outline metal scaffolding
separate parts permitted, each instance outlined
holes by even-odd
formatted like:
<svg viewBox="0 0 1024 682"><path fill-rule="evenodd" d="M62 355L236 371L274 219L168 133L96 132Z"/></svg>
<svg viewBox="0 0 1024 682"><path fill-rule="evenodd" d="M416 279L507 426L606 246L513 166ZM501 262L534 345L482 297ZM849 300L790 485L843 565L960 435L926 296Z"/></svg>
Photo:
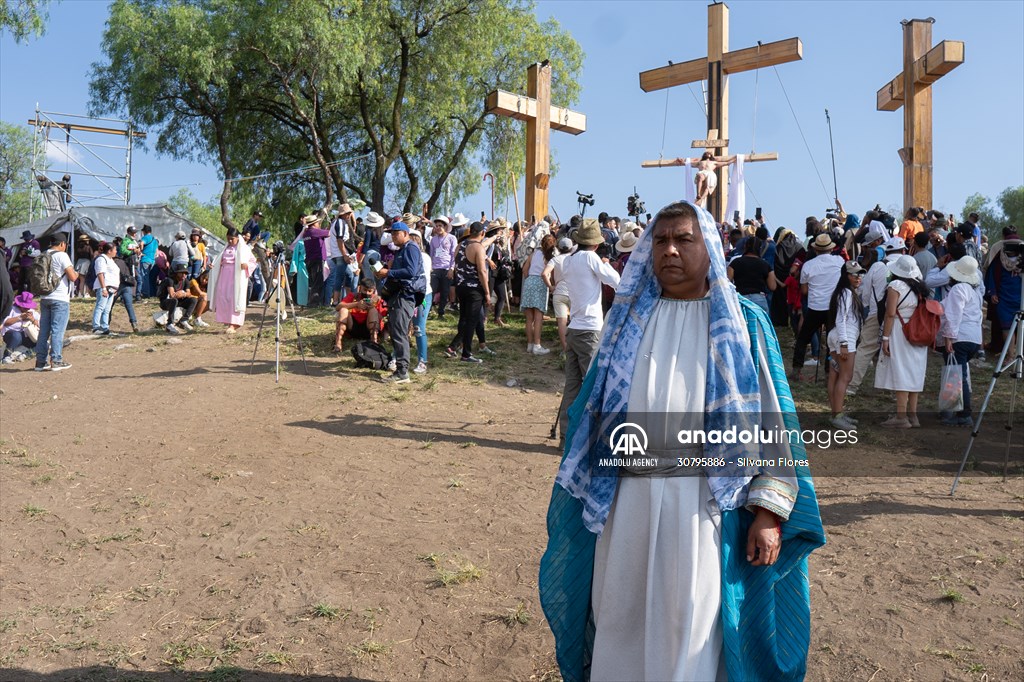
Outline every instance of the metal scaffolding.
<svg viewBox="0 0 1024 682"><path fill-rule="evenodd" d="M128 206L130 202L132 153L134 139L145 139L146 133L135 130L131 122L118 119L89 117L80 115L41 111L37 103L35 118L27 122L34 127L30 187L38 186L40 191L30 192L30 221L75 205L122 203ZM106 144L95 141L95 135L115 135L123 137L123 144ZM63 170L58 170L48 157L50 150L60 151L63 156ZM64 179L58 181L53 175L71 176L74 185L66 185ZM93 121L121 124L118 128L93 125ZM83 121L79 123L59 121L55 117ZM122 172L119 161L122 152L124 163Z"/></svg>

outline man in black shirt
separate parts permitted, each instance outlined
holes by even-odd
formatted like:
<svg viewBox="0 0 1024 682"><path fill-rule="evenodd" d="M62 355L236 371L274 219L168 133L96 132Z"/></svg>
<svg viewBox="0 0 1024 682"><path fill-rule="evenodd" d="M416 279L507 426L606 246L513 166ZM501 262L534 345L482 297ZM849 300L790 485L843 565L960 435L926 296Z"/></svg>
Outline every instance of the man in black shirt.
<svg viewBox="0 0 1024 682"><path fill-rule="evenodd" d="M161 309L168 312L168 318L165 328L168 333L176 335L181 334L180 330L191 331L192 327L187 321L194 311L199 300L190 294L187 277L188 268L186 264L178 263L172 269L171 275L160 282L158 289L158 294ZM175 327L174 321L179 307L183 310L179 321Z"/></svg>

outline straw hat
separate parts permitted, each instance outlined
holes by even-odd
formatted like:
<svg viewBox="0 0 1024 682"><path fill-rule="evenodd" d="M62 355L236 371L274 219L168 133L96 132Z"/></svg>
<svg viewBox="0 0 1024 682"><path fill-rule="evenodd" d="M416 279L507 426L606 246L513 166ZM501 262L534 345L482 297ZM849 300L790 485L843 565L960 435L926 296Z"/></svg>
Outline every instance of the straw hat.
<svg viewBox="0 0 1024 682"><path fill-rule="evenodd" d="M639 240L631 231L622 234L621 238L616 245L616 250L620 253L628 253L633 251L636 247Z"/></svg>
<svg viewBox="0 0 1024 682"><path fill-rule="evenodd" d="M981 284L982 279L977 260L970 256L964 256L957 260L952 262L944 269L949 278L958 282L964 282L976 287Z"/></svg>
<svg viewBox="0 0 1024 682"><path fill-rule="evenodd" d="M811 245L814 250L823 252L826 251L830 251L836 246L827 232L823 232L815 238Z"/></svg>
<svg viewBox="0 0 1024 682"><path fill-rule="evenodd" d="M920 280L922 276L921 272L914 258L908 255L902 255L887 263L887 270L894 276L909 279L915 279Z"/></svg>

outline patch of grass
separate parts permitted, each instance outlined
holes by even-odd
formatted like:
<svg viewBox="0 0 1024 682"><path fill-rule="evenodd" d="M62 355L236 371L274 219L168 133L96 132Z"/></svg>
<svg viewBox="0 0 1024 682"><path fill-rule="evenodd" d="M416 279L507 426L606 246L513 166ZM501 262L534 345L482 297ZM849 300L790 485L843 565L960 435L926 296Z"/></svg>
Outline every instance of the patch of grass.
<svg viewBox="0 0 1024 682"><path fill-rule="evenodd" d="M890 615L898 615L902 612L898 605L894 604L890 604L886 609L886 613Z"/></svg>
<svg viewBox="0 0 1024 682"><path fill-rule="evenodd" d="M531 616L526 607L525 603L521 602L513 609L508 609L507 613L500 617L507 627L512 628L519 626L525 626L530 622Z"/></svg>
<svg viewBox="0 0 1024 682"><path fill-rule="evenodd" d="M430 449L434 446L435 442L433 438L430 438L425 441L421 447L421 449Z"/></svg>
<svg viewBox="0 0 1024 682"><path fill-rule="evenodd" d="M481 579L483 576L483 569L476 567L472 562L465 561L456 564L451 568L439 566L435 568L436 578L436 584L440 586L449 587L463 584Z"/></svg>
<svg viewBox="0 0 1024 682"><path fill-rule="evenodd" d="M36 458L28 458L21 460L18 464L23 467L30 468L37 468L43 465L45 463L41 460Z"/></svg>
<svg viewBox="0 0 1024 682"><path fill-rule="evenodd" d="M280 651L282 652L262 652L256 659L257 664L266 665L289 666L293 660L293 656L286 652Z"/></svg>
<svg viewBox="0 0 1024 682"><path fill-rule="evenodd" d="M320 602L312 607L311 614L314 618L322 618L333 621L341 617L341 611L338 607L332 606L324 602Z"/></svg>
<svg viewBox="0 0 1024 682"><path fill-rule="evenodd" d="M940 601L946 601L952 603L961 603L965 601L964 595L958 591L950 588L943 591L940 597Z"/></svg>
<svg viewBox="0 0 1024 682"><path fill-rule="evenodd" d="M32 479L31 484L34 485L42 485L50 482L53 480L53 476L49 474L45 474L34 479Z"/></svg>
<svg viewBox="0 0 1024 682"><path fill-rule="evenodd" d="M49 512L44 508L40 507L30 504L26 504L21 510L30 517L33 518L47 514Z"/></svg>
<svg viewBox="0 0 1024 682"><path fill-rule="evenodd" d="M0 620L0 633L5 633L14 629L17 625L17 621L12 618L4 618Z"/></svg>
<svg viewBox="0 0 1024 682"><path fill-rule="evenodd" d="M214 652L205 645L195 643L179 642L172 642L165 644L164 649L166 658L162 659L161 663L173 668L177 669L182 667L191 660L199 658L209 658L214 656Z"/></svg>
<svg viewBox="0 0 1024 682"><path fill-rule="evenodd" d="M959 657L957 653L953 651L944 649L936 649L926 645L923 652L933 655L949 660L958 660Z"/></svg>
<svg viewBox="0 0 1024 682"><path fill-rule="evenodd" d="M230 475L224 472L218 472L210 471L203 474L203 475L211 480L215 481L219 481L228 478Z"/></svg>
<svg viewBox="0 0 1024 682"><path fill-rule="evenodd" d="M417 560L423 561L431 564L435 568L439 566L442 559L444 555L436 553L429 553L416 556Z"/></svg>
<svg viewBox="0 0 1024 682"><path fill-rule="evenodd" d="M367 640L352 648L351 651L359 658L376 658L387 655L390 651L390 645L386 643L371 640Z"/></svg>
<svg viewBox="0 0 1024 682"><path fill-rule="evenodd" d="M110 542L120 542L128 540L138 540L140 537L142 529L140 528L132 528L127 531L116 533L106 536L101 536L95 540L95 544L104 544Z"/></svg>
<svg viewBox="0 0 1024 682"><path fill-rule="evenodd" d="M460 448L464 448L463 449L475 447L477 446L477 443L472 441L468 441L461 444L460 443Z"/></svg>
<svg viewBox="0 0 1024 682"><path fill-rule="evenodd" d="M977 663L972 663L967 665L966 671L973 674L980 674L986 672L986 668L983 664Z"/></svg>
<svg viewBox="0 0 1024 682"><path fill-rule="evenodd" d="M421 390L429 392L435 390L438 382L438 378L436 376L432 376L428 381L424 382L421 386Z"/></svg>
<svg viewBox="0 0 1024 682"><path fill-rule="evenodd" d="M202 674L196 678L197 682L242 682L244 679L245 670L234 666L219 666L212 671Z"/></svg>
<svg viewBox="0 0 1024 682"><path fill-rule="evenodd" d="M464 483L459 479L453 478L449 480L448 485L447 484L448 489L459 488L464 487Z"/></svg>
<svg viewBox="0 0 1024 682"><path fill-rule="evenodd" d="M135 495L130 499L130 503L134 506L140 508L147 508L151 506L151 502L146 495L140 495Z"/></svg>
<svg viewBox="0 0 1024 682"><path fill-rule="evenodd" d="M319 524L311 524L301 527L288 529L300 535L314 534L321 536L325 535L327 533L327 529L323 526Z"/></svg>

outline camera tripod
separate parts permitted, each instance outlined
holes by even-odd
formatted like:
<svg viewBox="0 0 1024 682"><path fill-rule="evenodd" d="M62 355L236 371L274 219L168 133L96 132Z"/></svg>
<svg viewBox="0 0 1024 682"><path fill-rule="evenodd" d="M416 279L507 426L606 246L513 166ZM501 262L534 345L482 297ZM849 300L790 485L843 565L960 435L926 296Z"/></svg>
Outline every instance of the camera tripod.
<svg viewBox="0 0 1024 682"><path fill-rule="evenodd" d="M302 335L299 326L285 266L285 255L283 249L275 255L273 283L265 299L249 373L252 373L271 298L276 294L275 317L275 383L279 383L280 373L281 321L284 314L281 291L283 282L283 294L291 308L291 314L296 329L298 349L302 358L304 373L309 374L304 352Z"/></svg>
<svg viewBox="0 0 1024 682"><path fill-rule="evenodd" d="M998 379L1010 369L1013 380L1010 403L1006 426L1007 438L1003 467L1003 481L1007 476L1010 452L1012 446L1013 418L1018 385L1024 375L1024 278L1021 279L1022 308L1016 311L1008 331L1004 345L994 367L993 375L977 419L972 428L972 432L951 489L950 496L954 495L962 473L965 467L976 439L980 431L984 416ZM1013 357L1007 363L1006 358L1013 344Z"/></svg>

